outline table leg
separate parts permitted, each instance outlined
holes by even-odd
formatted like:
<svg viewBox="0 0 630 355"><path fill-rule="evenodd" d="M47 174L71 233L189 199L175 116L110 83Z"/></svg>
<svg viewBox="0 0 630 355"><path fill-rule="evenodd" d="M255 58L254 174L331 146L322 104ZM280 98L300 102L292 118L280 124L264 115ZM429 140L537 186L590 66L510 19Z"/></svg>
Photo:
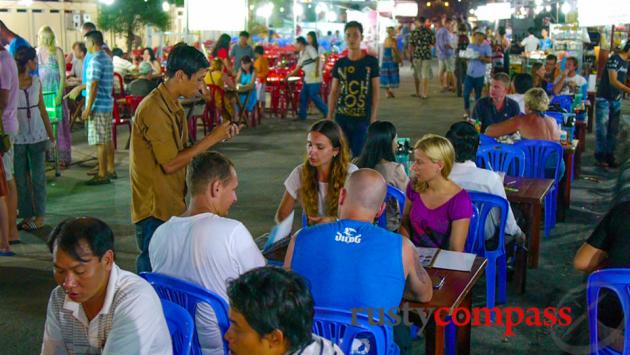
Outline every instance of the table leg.
<svg viewBox="0 0 630 355"><path fill-rule="evenodd" d="M457 337L456 341L457 343L456 350L456 354L461 355L469 355L471 351L471 322L462 327L457 327ZM472 289L465 298L459 306L471 310L472 302Z"/></svg>
<svg viewBox="0 0 630 355"><path fill-rule="evenodd" d="M529 268L537 268L538 266L539 253L540 237L540 232L542 212L542 207L540 203L530 204L528 210L529 217L528 224L528 234L527 232L528 240L528 264Z"/></svg>
<svg viewBox="0 0 630 355"><path fill-rule="evenodd" d="M593 130L594 111L595 109L595 94L593 93L589 93L588 95L588 99L590 103L588 107L588 115L587 130L590 134Z"/></svg>
<svg viewBox="0 0 630 355"><path fill-rule="evenodd" d="M557 212L557 221L564 221L566 216L566 211L570 206L571 186L572 176L574 165L574 158L575 152L569 151L564 153L565 169L565 173L563 177L560 181L558 195Z"/></svg>

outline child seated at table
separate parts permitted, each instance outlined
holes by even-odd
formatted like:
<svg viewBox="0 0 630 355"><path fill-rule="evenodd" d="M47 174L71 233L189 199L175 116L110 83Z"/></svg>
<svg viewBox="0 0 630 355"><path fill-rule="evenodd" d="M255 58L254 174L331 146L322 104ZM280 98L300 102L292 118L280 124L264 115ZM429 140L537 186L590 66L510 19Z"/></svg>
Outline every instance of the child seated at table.
<svg viewBox="0 0 630 355"><path fill-rule="evenodd" d="M244 56L241 58L240 67L236 79L236 88L239 94L239 114L245 111L252 113L257 101L255 86L256 72L253 65L252 58L248 56Z"/></svg>
<svg viewBox="0 0 630 355"><path fill-rule="evenodd" d="M214 101L217 108L225 118L230 119L234 118L235 92L235 87L234 82L230 76L226 75L225 76L223 63L221 59L215 58L212 62L209 70L204 78L204 83L214 89L207 91L204 90L204 95L207 101L212 100L211 94L214 93Z"/></svg>

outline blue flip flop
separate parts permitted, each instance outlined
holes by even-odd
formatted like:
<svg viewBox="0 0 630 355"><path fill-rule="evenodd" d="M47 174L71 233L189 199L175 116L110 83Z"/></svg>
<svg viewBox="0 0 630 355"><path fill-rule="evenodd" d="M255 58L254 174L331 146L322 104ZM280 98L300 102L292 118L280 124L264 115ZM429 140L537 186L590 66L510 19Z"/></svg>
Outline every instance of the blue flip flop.
<svg viewBox="0 0 630 355"><path fill-rule="evenodd" d="M14 252L10 251L8 252L0 252L0 257L5 256L15 256L16 254Z"/></svg>

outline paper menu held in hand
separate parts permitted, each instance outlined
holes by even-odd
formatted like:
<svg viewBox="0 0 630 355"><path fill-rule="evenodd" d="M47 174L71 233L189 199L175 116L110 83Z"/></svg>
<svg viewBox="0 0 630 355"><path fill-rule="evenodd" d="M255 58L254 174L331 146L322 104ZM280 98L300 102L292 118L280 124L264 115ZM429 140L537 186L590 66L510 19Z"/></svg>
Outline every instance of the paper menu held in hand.
<svg viewBox="0 0 630 355"><path fill-rule="evenodd" d="M284 239L289 236L290 236L293 224L294 212L292 211L288 217L272 228L268 239L263 248L263 251L269 250L272 245Z"/></svg>
<svg viewBox="0 0 630 355"><path fill-rule="evenodd" d="M440 250L432 266L434 268L446 269L450 270L461 271L470 271L474 262L476 255L468 253L457 252L445 250Z"/></svg>

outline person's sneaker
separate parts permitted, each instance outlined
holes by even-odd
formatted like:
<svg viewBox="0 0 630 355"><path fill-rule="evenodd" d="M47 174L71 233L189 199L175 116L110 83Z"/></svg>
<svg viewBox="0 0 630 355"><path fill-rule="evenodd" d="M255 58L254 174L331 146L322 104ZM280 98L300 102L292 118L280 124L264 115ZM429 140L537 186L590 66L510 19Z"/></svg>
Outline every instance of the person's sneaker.
<svg viewBox="0 0 630 355"><path fill-rule="evenodd" d="M111 180L106 176L94 176L94 177L86 182L86 185L92 186L99 185L107 184L111 183Z"/></svg>

